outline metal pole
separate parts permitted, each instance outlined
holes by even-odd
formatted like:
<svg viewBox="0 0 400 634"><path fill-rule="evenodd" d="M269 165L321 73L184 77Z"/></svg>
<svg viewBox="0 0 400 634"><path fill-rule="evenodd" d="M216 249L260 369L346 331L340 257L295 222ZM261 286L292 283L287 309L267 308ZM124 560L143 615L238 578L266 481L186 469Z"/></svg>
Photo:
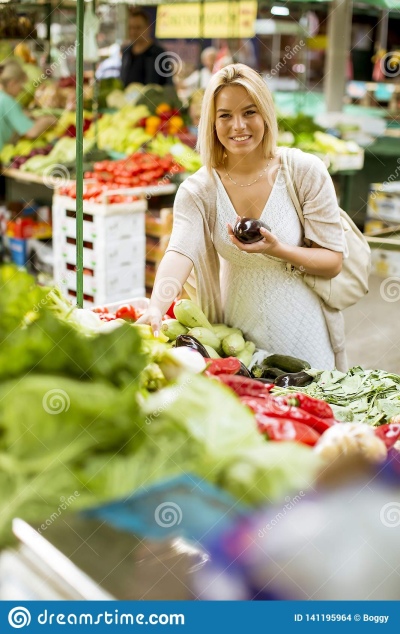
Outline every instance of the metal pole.
<svg viewBox="0 0 400 634"><path fill-rule="evenodd" d="M383 9L381 13L381 18L378 24L378 37L377 35L378 48L387 51L388 28L389 16L389 11Z"/></svg>
<svg viewBox="0 0 400 634"><path fill-rule="evenodd" d="M76 24L77 28L76 67L76 256L77 296L77 306L83 308L83 36L84 14L84 0L77 0L77 15Z"/></svg>
<svg viewBox="0 0 400 634"><path fill-rule="evenodd" d="M325 91L327 112L331 112L342 111L343 105L343 98L345 93L346 77L346 68L350 46L351 36L352 12L352 0L333 0L330 10L328 21L328 45L325 76Z"/></svg>

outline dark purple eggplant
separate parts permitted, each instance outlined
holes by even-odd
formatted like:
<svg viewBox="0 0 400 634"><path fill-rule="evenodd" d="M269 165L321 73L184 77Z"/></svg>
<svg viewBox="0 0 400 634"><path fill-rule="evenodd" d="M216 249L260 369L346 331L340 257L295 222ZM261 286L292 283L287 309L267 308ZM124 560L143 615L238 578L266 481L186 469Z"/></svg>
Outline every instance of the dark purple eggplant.
<svg viewBox="0 0 400 634"><path fill-rule="evenodd" d="M200 341L199 342L196 338L189 335L180 335L176 338L175 345L177 347L188 347L198 352L205 358L209 358L209 355L207 351Z"/></svg>
<svg viewBox="0 0 400 634"><path fill-rule="evenodd" d="M270 227L262 221L255 219L243 217L235 225L233 229L234 234L237 239L243 243L248 244L254 243L264 239L260 232L260 228L264 228L271 232Z"/></svg>
<svg viewBox="0 0 400 634"><path fill-rule="evenodd" d="M239 371L235 374L249 378L253 378L250 372L246 366L241 362L240 361L241 366Z"/></svg>
<svg viewBox="0 0 400 634"><path fill-rule="evenodd" d="M280 387L286 388L289 387L304 387L312 383L314 378L304 371L299 372L283 374L275 379L274 384Z"/></svg>

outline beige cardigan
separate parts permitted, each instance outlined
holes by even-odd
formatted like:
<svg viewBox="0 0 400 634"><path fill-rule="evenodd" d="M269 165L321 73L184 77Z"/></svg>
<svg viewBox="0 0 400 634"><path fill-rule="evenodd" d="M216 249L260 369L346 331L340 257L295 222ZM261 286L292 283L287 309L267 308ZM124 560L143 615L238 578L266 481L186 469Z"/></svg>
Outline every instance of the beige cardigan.
<svg viewBox="0 0 400 634"><path fill-rule="evenodd" d="M214 172L211 176L204 166L179 187L175 200L173 230L167 251L177 251L192 260L194 266L185 288L190 296L202 309L212 323L218 323L223 321L220 285L220 261L212 239L216 217L217 186L215 179L219 177ZM294 167L293 176L300 202L302 206L305 224L304 231L305 239L335 251L344 252L345 248L336 195L331 178L324 164L319 158L296 149L278 148L278 153L291 152L291 163ZM321 302L335 356L336 369L347 371L345 347L344 320L341 312L327 306Z"/></svg>

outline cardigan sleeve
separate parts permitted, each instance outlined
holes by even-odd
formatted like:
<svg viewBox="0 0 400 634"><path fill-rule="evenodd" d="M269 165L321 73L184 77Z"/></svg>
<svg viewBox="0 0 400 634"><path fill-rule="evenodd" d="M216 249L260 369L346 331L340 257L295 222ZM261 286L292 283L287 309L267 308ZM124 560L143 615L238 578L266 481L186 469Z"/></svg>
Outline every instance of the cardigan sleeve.
<svg viewBox="0 0 400 634"><path fill-rule="evenodd" d="M333 182L325 165L321 159L311 155L307 155L308 170L303 175L299 189L299 196L303 211L304 221L304 231L306 239L314 242L320 246L328 249L346 254L346 248L343 229L340 218L340 211Z"/></svg>
<svg viewBox="0 0 400 634"><path fill-rule="evenodd" d="M199 257L201 253L202 244L204 240L204 218L202 212L186 184L184 183L179 188L176 194L173 209L173 227L167 251L175 251L189 258L194 264L199 261Z"/></svg>

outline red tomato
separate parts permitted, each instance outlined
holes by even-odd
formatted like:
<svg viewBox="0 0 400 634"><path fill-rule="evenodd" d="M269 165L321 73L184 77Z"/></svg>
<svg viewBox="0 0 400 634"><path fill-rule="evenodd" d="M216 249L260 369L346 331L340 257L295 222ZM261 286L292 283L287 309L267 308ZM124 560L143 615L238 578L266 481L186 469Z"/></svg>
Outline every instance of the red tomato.
<svg viewBox="0 0 400 634"><path fill-rule="evenodd" d="M116 318L119 318L131 321L136 321L138 317L136 311L134 307L130 305L122 305L116 312Z"/></svg>
<svg viewBox="0 0 400 634"><path fill-rule="evenodd" d="M104 307L99 307L92 309L92 312L99 313L99 314L104 313L109 313L109 312L108 308Z"/></svg>
<svg viewBox="0 0 400 634"><path fill-rule="evenodd" d="M385 424L378 427L374 429L375 435L381 439L385 444L388 449L392 447L397 441L400 437L400 424L393 423L391 424Z"/></svg>

